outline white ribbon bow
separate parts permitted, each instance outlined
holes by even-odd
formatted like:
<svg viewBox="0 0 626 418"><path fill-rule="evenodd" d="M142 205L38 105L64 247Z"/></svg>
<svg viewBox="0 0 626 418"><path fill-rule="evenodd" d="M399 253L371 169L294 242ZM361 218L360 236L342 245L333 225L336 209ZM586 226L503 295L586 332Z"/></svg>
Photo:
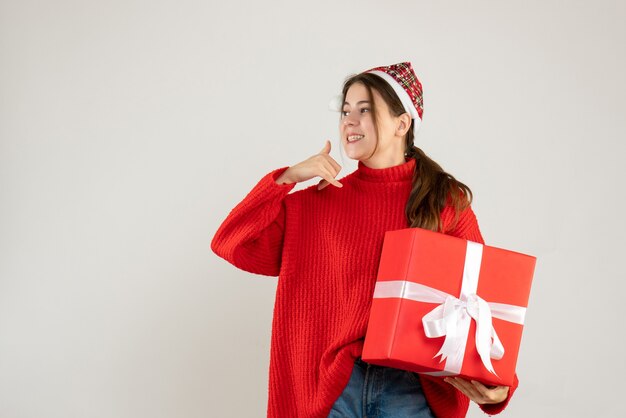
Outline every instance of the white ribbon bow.
<svg viewBox="0 0 626 418"><path fill-rule="evenodd" d="M476 347L482 362L487 370L497 376L491 362L492 358L498 360L504 356L504 348L492 324L492 317L519 324L524 324L526 308L514 305L487 302L476 294L481 261L483 244L467 241L466 253L461 292L459 298L431 287L408 281L380 281L376 283L374 298L399 297L427 303L435 303L440 304L422 318L425 335L430 338L445 336L443 345L434 357L441 356L440 362L446 360L443 372L433 372L424 374L438 375L459 374L461 370L468 337L471 320L476 320L476 331L475 335Z"/></svg>

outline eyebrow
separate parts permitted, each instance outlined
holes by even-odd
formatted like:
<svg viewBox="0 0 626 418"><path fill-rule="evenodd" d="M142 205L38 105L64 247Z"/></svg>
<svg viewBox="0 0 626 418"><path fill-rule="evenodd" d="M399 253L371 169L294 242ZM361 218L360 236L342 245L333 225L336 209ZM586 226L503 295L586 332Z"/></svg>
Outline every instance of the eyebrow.
<svg viewBox="0 0 626 418"><path fill-rule="evenodd" d="M357 105L363 103L371 103L367 100L363 100L361 101L360 101L356 103ZM344 105L348 104L348 105L350 104L346 101L342 104Z"/></svg>

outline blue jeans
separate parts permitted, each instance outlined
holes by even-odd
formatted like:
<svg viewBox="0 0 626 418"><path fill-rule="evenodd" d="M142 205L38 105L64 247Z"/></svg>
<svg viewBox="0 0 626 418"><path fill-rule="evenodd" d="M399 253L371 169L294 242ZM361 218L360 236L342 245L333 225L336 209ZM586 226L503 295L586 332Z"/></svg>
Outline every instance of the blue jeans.
<svg viewBox="0 0 626 418"><path fill-rule="evenodd" d="M412 372L367 363L358 358L355 363L349 382L333 406L327 418L344 418L349 417L364 418L435 418L426 401L418 375Z"/></svg>

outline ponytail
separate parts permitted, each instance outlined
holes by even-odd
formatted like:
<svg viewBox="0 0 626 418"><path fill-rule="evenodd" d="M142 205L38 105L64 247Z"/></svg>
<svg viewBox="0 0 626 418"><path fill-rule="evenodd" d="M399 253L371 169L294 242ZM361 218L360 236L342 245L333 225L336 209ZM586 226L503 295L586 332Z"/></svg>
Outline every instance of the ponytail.
<svg viewBox="0 0 626 418"><path fill-rule="evenodd" d="M460 211L466 208L471 204L473 196L469 187L457 180L451 175L445 172L440 165L430 158L419 148L413 145L412 130L408 131L407 140L411 144L407 149L406 156L416 160L415 169L411 191L405 208L405 212L409 227L417 227L438 232L444 232L440 214L447 204L451 204L455 211L455 218L452 224L447 229L452 229L458 221Z"/></svg>

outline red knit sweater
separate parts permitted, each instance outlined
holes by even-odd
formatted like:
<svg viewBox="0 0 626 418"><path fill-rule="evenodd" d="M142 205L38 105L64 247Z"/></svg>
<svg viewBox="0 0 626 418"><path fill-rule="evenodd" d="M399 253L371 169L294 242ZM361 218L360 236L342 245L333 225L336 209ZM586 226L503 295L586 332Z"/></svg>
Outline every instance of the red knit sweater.
<svg viewBox="0 0 626 418"><path fill-rule="evenodd" d="M265 175L229 214L216 232L211 243L212 251L235 266L248 272L269 276L279 276L276 294L272 327L267 416L273 418L325 418L349 380L355 359L361 355L385 231L408 227L404 211L411 187L416 160L411 158L399 165L381 169L369 168L359 161L357 170L338 180L344 185L341 189L330 184L318 192L316 184L289 194L296 184L277 184L276 180L288 167L279 168ZM469 406L469 399L441 378L421 375L422 387L428 403L436 416L448 418L465 417ZM455 228L449 230L454 213L451 207L445 207L441 214L445 233L483 243L475 215L470 207L463 211ZM503 411L518 384L517 377L507 399L500 404L480 406L486 413L495 414Z"/></svg>

